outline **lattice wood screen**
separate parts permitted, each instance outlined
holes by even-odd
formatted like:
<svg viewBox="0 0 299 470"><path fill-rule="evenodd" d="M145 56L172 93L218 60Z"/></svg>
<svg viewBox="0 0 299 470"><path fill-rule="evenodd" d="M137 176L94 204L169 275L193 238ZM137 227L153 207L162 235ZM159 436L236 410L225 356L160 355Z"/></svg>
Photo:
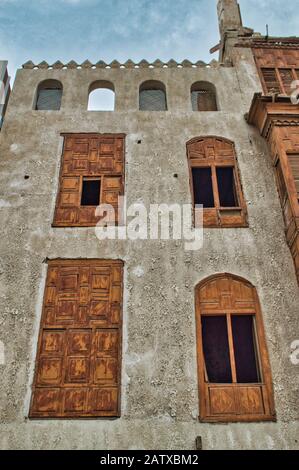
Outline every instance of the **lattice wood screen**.
<svg viewBox="0 0 299 470"><path fill-rule="evenodd" d="M65 134L65 139L60 177L60 186L57 200L53 226L57 227L80 226L95 226L100 219L96 215L96 206L82 206L81 201L83 182L84 178L99 178L101 183L100 203L105 204L110 204L114 208L116 215L116 222L118 219L118 196L123 195L124 191L124 166L125 136L122 134L102 135L94 134Z"/></svg>

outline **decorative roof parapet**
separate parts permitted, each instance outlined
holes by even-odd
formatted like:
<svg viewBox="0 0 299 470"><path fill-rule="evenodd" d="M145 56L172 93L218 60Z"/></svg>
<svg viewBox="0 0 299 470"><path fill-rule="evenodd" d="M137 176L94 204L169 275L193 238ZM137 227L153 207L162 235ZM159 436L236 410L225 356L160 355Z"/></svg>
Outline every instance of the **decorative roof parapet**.
<svg viewBox="0 0 299 470"><path fill-rule="evenodd" d="M29 70L38 69L48 70L51 69L127 69L142 69L165 68L207 68L215 68L219 66L228 67L232 65L228 63L220 63L214 59L209 63L202 61L192 62L186 59L181 62L178 62L172 59L168 62L164 62L158 59L153 62L149 62L143 59L137 64L130 59L125 62L121 63L115 60L109 63L101 60L96 63L93 63L87 60L80 64L72 60L65 64L57 60L54 64L50 64L45 61L40 62L39 64L35 64L31 61L26 62L21 68Z"/></svg>

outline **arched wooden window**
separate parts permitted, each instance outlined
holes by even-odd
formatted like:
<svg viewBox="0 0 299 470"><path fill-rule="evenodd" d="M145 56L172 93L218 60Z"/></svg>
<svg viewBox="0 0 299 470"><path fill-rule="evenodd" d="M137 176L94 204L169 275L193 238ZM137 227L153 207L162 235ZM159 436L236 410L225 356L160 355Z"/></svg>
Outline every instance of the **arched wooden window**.
<svg viewBox="0 0 299 470"><path fill-rule="evenodd" d="M187 152L190 174L190 183L192 196L194 205L203 205L203 223L205 227L247 227L247 213L245 201L243 196L234 145L231 141L223 138L210 136L211 137L199 137L193 139L187 143Z"/></svg>
<svg viewBox="0 0 299 470"><path fill-rule="evenodd" d="M193 84L191 88L191 97L192 107L193 111L218 111L216 92L215 86L209 82L201 81Z"/></svg>
<svg viewBox="0 0 299 470"><path fill-rule="evenodd" d="M89 111L114 111L115 105L115 91L114 86L111 82L107 81L97 81L92 83L89 89L89 93L88 108Z"/></svg>
<svg viewBox="0 0 299 470"><path fill-rule="evenodd" d="M35 107L36 110L52 110L56 111L60 110L63 90L63 87L60 81L50 79L52 80L46 80L39 84L37 91Z"/></svg>
<svg viewBox="0 0 299 470"><path fill-rule="evenodd" d="M258 421L275 420L275 415L271 371L268 356L260 306L256 289L248 281L230 274L219 274L206 279L197 286L196 293L197 342L200 401L200 417L202 421L217 422Z"/></svg>
<svg viewBox="0 0 299 470"><path fill-rule="evenodd" d="M167 105L166 90L165 86L162 82L158 81L150 80L152 81L147 81L143 83L140 87L139 92L139 109L142 111L167 111Z"/></svg>

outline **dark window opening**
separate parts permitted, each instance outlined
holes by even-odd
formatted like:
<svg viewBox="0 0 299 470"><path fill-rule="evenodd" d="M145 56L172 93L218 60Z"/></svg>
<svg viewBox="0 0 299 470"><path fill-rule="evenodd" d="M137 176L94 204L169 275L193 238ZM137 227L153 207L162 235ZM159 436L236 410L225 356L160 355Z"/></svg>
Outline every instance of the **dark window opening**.
<svg viewBox="0 0 299 470"><path fill-rule="evenodd" d="M217 175L218 186L220 205L222 207L237 207L238 204L236 195L234 177L234 169L231 167L222 167L216 169Z"/></svg>
<svg viewBox="0 0 299 470"><path fill-rule="evenodd" d="M201 90L197 91L193 91L192 94L192 106L194 111L217 111L217 106L216 97L214 93L206 90Z"/></svg>
<svg viewBox="0 0 299 470"><path fill-rule="evenodd" d="M206 208L210 208L215 207L213 191L212 178L211 168L193 168L192 171L193 184L194 198L194 204L202 204Z"/></svg>
<svg viewBox="0 0 299 470"><path fill-rule="evenodd" d="M257 349L255 329L253 316L233 315L232 318L232 330L234 347L237 381L239 383L259 383L261 380L259 370L257 354Z"/></svg>
<svg viewBox="0 0 299 470"><path fill-rule="evenodd" d="M206 370L206 380L211 383L232 383L232 375L231 371L229 347L226 316L213 316L209 317L205 316L202 317L202 328L203 348Z"/></svg>
<svg viewBox="0 0 299 470"><path fill-rule="evenodd" d="M101 185L100 180L93 180L85 179L87 180L83 180L81 203L82 206L98 206L100 202L100 187Z"/></svg>

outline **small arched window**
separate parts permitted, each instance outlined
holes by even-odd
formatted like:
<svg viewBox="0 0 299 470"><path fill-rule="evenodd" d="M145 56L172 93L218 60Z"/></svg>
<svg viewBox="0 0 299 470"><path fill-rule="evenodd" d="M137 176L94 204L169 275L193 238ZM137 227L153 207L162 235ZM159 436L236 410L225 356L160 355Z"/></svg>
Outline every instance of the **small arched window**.
<svg viewBox="0 0 299 470"><path fill-rule="evenodd" d="M191 88L191 95L192 107L193 111L216 111L218 110L216 93L216 89L214 85L208 82L201 81L193 84Z"/></svg>
<svg viewBox="0 0 299 470"><path fill-rule="evenodd" d="M203 205L203 223L205 227L247 227L247 215L246 204L243 196L235 150L233 142L221 137L208 136L195 138L187 143L187 151L190 173L190 181L193 205Z"/></svg>
<svg viewBox="0 0 299 470"><path fill-rule="evenodd" d="M165 85L159 81L155 81L147 81L143 83L140 87L139 94L139 109L142 111L167 111L167 105L166 90Z"/></svg>
<svg viewBox="0 0 299 470"><path fill-rule="evenodd" d="M49 79L51 80L46 80L39 84L37 91L37 94L35 108L37 110L51 110L56 111L60 110L63 90L62 82L55 80Z"/></svg>
<svg viewBox="0 0 299 470"><path fill-rule="evenodd" d="M274 400L271 373L260 306L256 289L248 281L230 274L219 274L211 277L200 283L196 289L196 304L198 367L200 390L200 418L204 421L215 422L258 421L275 420Z"/></svg>
<svg viewBox="0 0 299 470"><path fill-rule="evenodd" d="M97 81L92 83L89 89L88 111L114 111L115 107L115 91L113 83L106 81Z"/></svg>

